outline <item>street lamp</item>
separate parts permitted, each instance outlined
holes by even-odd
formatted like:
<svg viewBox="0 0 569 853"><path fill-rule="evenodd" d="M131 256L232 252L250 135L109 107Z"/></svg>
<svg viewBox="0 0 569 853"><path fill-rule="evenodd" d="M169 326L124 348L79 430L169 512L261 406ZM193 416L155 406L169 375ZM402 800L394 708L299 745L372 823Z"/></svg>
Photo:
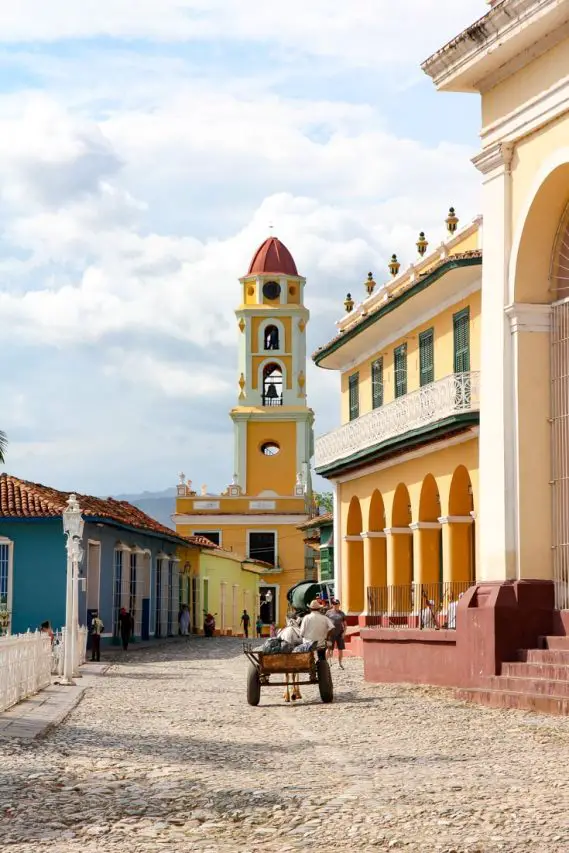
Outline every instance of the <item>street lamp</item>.
<svg viewBox="0 0 569 853"><path fill-rule="evenodd" d="M75 588L75 567L80 562L83 551L81 543L84 526L84 522L78 502L75 494L71 494L67 502L67 507L63 512L63 529L66 536L67 566L65 636L64 655L64 668L62 684L74 685L73 677L76 627L78 615L78 594Z"/></svg>

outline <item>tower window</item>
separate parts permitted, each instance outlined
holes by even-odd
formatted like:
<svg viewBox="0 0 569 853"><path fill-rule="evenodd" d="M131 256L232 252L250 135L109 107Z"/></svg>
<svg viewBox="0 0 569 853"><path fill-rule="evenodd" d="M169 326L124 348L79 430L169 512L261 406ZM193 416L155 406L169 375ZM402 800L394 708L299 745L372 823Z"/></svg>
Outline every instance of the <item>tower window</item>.
<svg viewBox="0 0 569 853"><path fill-rule="evenodd" d="M272 565L276 565L276 534L273 532L255 532L251 531L248 535L248 554L249 558L268 563Z"/></svg>
<svg viewBox="0 0 569 853"><path fill-rule="evenodd" d="M278 328L274 325L268 325L264 332L264 350L278 350L280 347L279 336L279 332Z"/></svg>
<svg viewBox="0 0 569 853"><path fill-rule="evenodd" d="M268 363L263 370L263 383L262 402L263 406L281 406L283 403L283 376L282 369L277 363Z"/></svg>
<svg viewBox="0 0 569 853"><path fill-rule="evenodd" d="M270 441L264 443L261 447L261 451L263 455L268 456L273 456L277 455L280 451L280 446L276 442Z"/></svg>

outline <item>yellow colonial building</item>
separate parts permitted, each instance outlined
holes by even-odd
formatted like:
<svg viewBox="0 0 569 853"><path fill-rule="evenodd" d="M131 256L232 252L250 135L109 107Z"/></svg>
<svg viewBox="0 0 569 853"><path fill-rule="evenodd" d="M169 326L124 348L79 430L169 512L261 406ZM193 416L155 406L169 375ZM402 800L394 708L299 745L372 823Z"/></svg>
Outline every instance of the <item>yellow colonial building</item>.
<svg viewBox="0 0 569 853"><path fill-rule="evenodd" d="M457 214L451 209L433 248L423 233L418 237L416 258L404 272L394 255L389 266L391 279L378 286L370 273L362 288L361 303L348 294L345 302L346 314L337 325L337 335L312 356L319 367L340 373L342 426L316 440L315 471L330 480L334 487L335 563L336 592L353 621L366 622L366 589L452 581L468 583L474 579L476 559L476 509L478 501L478 456L481 282L482 276L481 223L479 219L459 231Z"/></svg>
<svg viewBox="0 0 569 853"><path fill-rule="evenodd" d="M250 615L253 626L259 585L268 567L241 554L221 548L202 536L194 536L187 539L187 546L178 548L177 558L180 575L180 604L187 604L190 611L192 632L202 633L204 612L215 614L216 622L216 634L237 636L242 633L241 615L244 608Z"/></svg>
<svg viewBox="0 0 569 853"><path fill-rule="evenodd" d="M313 411L308 407L306 388L306 328L310 315L304 304L305 279L299 275L292 255L276 237L270 237L255 252L247 273L240 280L241 300L236 312L238 341L237 394L236 404L230 413L234 428L233 480L221 494L209 494L205 485L197 492L182 474L179 486L174 519L178 533L185 535L201 535L229 550L273 566L260 584L257 612L266 624L283 622L287 609L286 593L290 587L304 579L306 559L304 538L297 526L308 519L312 505L310 462L313 452ZM201 603L205 602L202 575Z"/></svg>

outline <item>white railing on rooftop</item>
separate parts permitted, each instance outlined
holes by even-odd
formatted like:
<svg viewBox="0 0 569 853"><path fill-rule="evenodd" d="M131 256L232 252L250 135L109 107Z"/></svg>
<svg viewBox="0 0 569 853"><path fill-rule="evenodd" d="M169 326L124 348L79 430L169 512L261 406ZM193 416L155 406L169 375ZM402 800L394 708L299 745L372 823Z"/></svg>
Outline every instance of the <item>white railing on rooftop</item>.
<svg viewBox="0 0 569 853"><path fill-rule="evenodd" d="M51 674L52 652L50 637L45 633L37 632L0 637L0 712L4 711L12 706L45 688L51 683Z"/></svg>
<svg viewBox="0 0 569 853"><path fill-rule="evenodd" d="M357 418L318 438L315 444L315 468L323 468L371 448L385 441L461 413L479 411L480 405L479 387L480 375L478 371L453 374L414 391Z"/></svg>

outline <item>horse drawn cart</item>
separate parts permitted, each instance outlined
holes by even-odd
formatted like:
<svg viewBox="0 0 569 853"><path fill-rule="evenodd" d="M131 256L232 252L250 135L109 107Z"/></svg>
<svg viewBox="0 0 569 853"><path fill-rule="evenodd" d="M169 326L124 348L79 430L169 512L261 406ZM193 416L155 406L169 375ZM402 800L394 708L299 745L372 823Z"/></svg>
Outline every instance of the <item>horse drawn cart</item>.
<svg viewBox="0 0 569 853"><path fill-rule="evenodd" d="M294 653L264 653L260 651L254 651L251 644L244 644L244 653L249 661L247 681L247 700L250 705L255 706L259 704L262 687L284 687L286 691L285 697L288 701L290 691L292 690L292 699L300 698L299 687L309 685L318 685L321 699L323 703L329 703L333 701L333 686L329 664L326 660L317 660L314 651ZM274 681L269 679L276 675L285 675L285 680ZM308 676L307 680L300 681L300 675Z"/></svg>

